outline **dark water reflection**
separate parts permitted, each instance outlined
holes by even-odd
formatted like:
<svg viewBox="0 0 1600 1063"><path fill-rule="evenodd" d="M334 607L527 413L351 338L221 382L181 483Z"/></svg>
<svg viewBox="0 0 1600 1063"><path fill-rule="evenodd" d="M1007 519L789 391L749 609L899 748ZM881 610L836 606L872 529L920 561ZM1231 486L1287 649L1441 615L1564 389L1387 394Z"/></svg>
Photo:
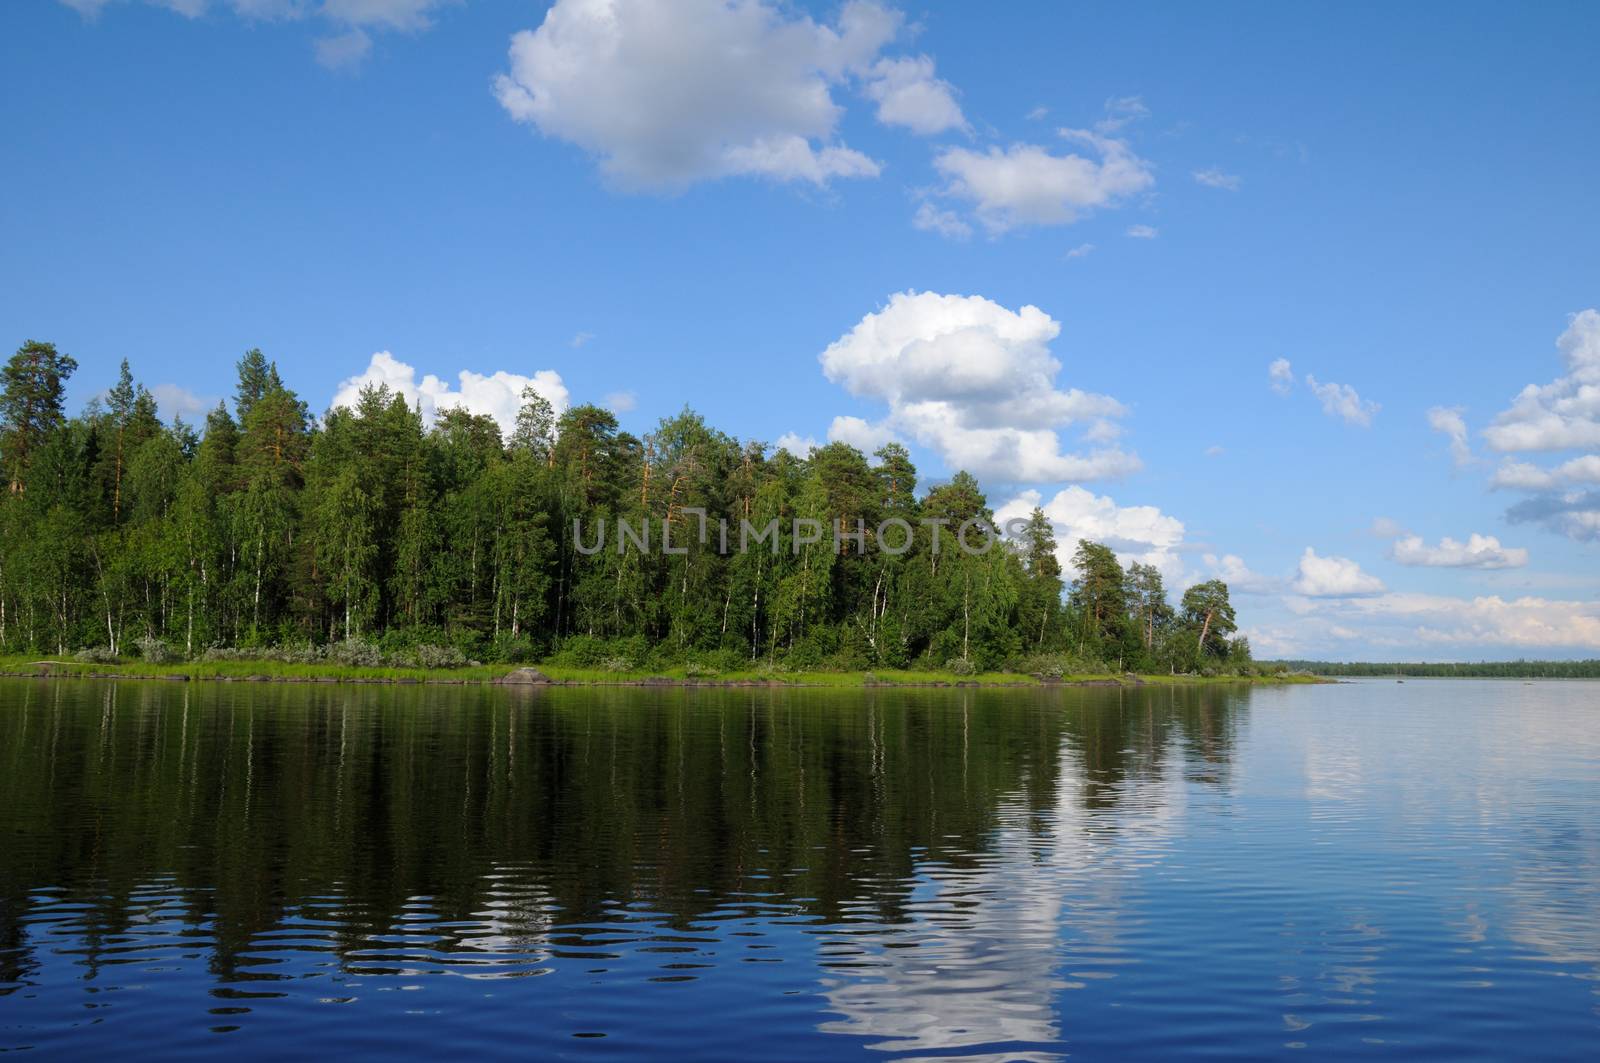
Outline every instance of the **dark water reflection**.
<svg viewBox="0 0 1600 1063"><path fill-rule="evenodd" d="M63 1054L279 1056L303 1052L703 1059L899 1058L1040 1059L1174 1052L1573 1057L1600 1048L1600 684L1376 683L1314 688L883 692L413 689L0 683L0 1046Z"/></svg>

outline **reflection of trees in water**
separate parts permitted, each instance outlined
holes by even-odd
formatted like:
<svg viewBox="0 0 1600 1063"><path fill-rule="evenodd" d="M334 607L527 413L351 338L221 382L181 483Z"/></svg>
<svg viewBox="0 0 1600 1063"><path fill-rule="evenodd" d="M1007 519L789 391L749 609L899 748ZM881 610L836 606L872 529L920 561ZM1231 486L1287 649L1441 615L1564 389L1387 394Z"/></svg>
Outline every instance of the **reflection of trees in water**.
<svg viewBox="0 0 1600 1063"><path fill-rule="evenodd" d="M970 926L1004 893L1006 914L1046 933L1061 901L994 875L1022 860L1059 860L1078 835L1125 826L1097 813L1161 799L1151 787L1176 761L1225 782L1239 695L1210 689L1131 691L872 691L868 692L560 690L520 695L485 689L38 683L6 683L0 696L0 832L9 850L0 867L0 982L14 986L32 969L30 921L69 902L82 962L93 969L129 931L158 916L206 941L218 980L247 980L262 934L312 925L343 955L378 964L398 925L421 906L436 916L430 947L438 951L517 949L554 955L585 946L584 935L554 929L617 920L620 905L645 905L680 930L756 895L825 923L864 917L889 928L926 922L923 867L993 883L955 905Z"/></svg>

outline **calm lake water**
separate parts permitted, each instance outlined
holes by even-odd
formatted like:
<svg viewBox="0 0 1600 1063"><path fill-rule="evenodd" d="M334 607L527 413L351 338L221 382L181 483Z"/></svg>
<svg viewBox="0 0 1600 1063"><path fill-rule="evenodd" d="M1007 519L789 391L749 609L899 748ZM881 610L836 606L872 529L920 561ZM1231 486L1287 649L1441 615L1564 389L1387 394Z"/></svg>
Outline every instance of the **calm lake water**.
<svg viewBox="0 0 1600 1063"><path fill-rule="evenodd" d="M0 1047L56 1056L281 1058L302 1053L591 1059L1043 1060L1172 1054L1568 1058L1600 1052L1600 683L1420 681L1275 688L851 691L376 688L0 681Z"/></svg>

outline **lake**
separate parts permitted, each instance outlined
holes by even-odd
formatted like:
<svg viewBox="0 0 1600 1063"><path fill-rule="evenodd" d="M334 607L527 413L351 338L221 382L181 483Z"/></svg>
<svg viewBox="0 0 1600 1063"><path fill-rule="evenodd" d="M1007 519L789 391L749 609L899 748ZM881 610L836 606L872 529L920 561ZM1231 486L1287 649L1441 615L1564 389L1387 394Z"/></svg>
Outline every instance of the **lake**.
<svg viewBox="0 0 1600 1063"><path fill-rule="evenodd" d="M885 690L362 687L0 680L0 1047L38 1055L166 1059L224 1052L240 1059L315 1054L603 1059L1028 1060L1152 1057L1186 1050L1219 1056L1571 1058L1600 1052L1600 682L1370 681L1327 686Z"/></svg>

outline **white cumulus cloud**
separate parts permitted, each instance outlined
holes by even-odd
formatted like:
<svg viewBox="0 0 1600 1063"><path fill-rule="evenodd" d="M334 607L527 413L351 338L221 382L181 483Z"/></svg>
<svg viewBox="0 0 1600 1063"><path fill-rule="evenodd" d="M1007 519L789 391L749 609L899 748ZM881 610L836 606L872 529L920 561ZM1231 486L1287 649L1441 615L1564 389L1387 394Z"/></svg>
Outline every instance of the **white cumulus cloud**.
<svg viewBox="0 0 1600 1063"><path fill-rule="evenodd" d="M785 450L797 457L808 458L819 445L816 439L810 436L802 436L793 432L789 432L780 436L776 442L776 447L781 450Z"/></svg>
<svg viewBox="0 0 1600 1063"><path fill-rule="evenodd" d="M1300 560L1297 575L1291 587L1296 593L1312 598L1335 597L1349 597L1378 594L1385 590L1382 580L1364 572L1355 560L1334 556L1319 556L1312 547L1307 546Z"/></svg>
<svg viewBox="0 0 1600 1063"><path fill-rule="evenodd" d="M1409 593L1386 593L1368 597L1302 603L1296 641L1301 645L1319 636L1340 637L1335 630L1342 630L1371 644L1401 649L1409 647L1414 655L1478 648L1495 650L1510 646L1532 649L1600 649L1600 603L1527 596L1509 600L1496 595L1470 597Z"/></svg>
<svg viewBox="0 0 1600 1063"><path fill-rule="evenodd" d="M1528 551L1523 548L1503 547L1496 537L1472 533L1464 543L1447 536L1442 538L1438 546L1428 546L1420 536L1412 534L1396 538L1391 549L1391 558L1401 564L1413 566L1494 569L1521 567L1528 563Z"/></svg>
<svg viewBox="0 0 1600 1063"><path fill-rule="evenodd" d="M1600 313L1591 308L1573 315L1556 344L1566 372L1548 385L1528 385L1482 434L1492 449L1502 452L1589 450L1550 468L1527 461L1504 460L1492 479L1493 487L1538 492L1535 496L1513 506L1505 514L1513 523L1535 522L1556 533L1581 541L1600 540L1600 491L1579 489L1600 483L1600 315Z"/></svg>
<svg viewBox="0 0 1600 1063"><path fill-rule="evenodd" d="M1138 458L1115 447L1102 447L1087 454L1063 453L1057 428L1121 416L1126 409L1112 397L1055 386L1061 364L1049 350L1061 327L1043 311L1029 304L1014 312L984 297L907 292L894 295L883 309L869 314L819 356L826 377L852 394L886 402L889 414L877 429L902 434L936 450L948 467L1011 483L1088 480L1123 475L1139 469Z"/></svg>
<svg viewBox="0 0 1600 1063"><path fill-rule="evenodd" d="M555 0L538 29L519 32L511 39L509 72L494 79L495 96L512 117L597 155L603 172L625 188L677 189L701 180L740 175L823 184L836 177L876 177L880 164L834 138L844 109L834 98L834 89L856 79L877 102L881 119L928 133L961 121L950 86L934 77L930 58L879 60L879 52L900 32L901 13L868 0L847 3L834 23L824 24L765 0Z"/></svg>
<svg viewBox="0 0 1600 1063"><path fill-rule="evenodd" d="M1003 528L1008 519L1026 520L1035 507L1042 508L1056 535L1057 555L1066 571L1072 571L1070 560L1080 538L1108 545L1124 565L1135 562L1155 565L1175 585L1182 578L1183 568L1179 549L1186 535L1183 522L1150 505L1120 506L1112 499L1075 485L1061 490L1045 502L1039 490L1025 490L995 509L995 519Z"/></svg>
<svg viewBox="0 0 1600 1063"><path fill-rule="evenodd" d="M1528 462L1504 461L1496 471L1491 482L1494 487L1528 490L1547 490L1574 484L1600 484L1600 454L1590 454L1571 459L1554 468L1546 469Z"/></svg>
<svg viewBox="0 0 1600 1063"><path fill-rule="evenodd" d="M1281 590L1281 581L1251 570L1241 557L1231 554L1219 555L1208 553L1202 557L1212 577L1220 579L1227 583L1232 592L1250 594L1272 593Z"/></svg>
<svg viewBox="0 0 1600 1063"><path fill-rule="evenodd" d="M925 54L912 58L887 58L878 61L872 68L863 90L866 96L877 104L877 119L887 125L900 125L918 134L929 135L965 127L966 123L955 97L955 90L950 84L936 77L934 61Z"/></svg>
<svg viewBox="0 0 1600 1063"><path fill-rule="evenodd" d="M438 414L448 409L459 408L473 414L492 416L507 437L514 430L523 390L530 386L550 403L558 415L569 406L570 395L559 373L552 370L539 370L528 376L499 370L486 376L466 369L458 373L458 386L454 388L437 376L426 373L419 382L415 367L396 359L388 350L372 354L368 367L360 374L343 381L331 401L330 406L355 407L362 388L383 385L420 408L425 422L432 425Z"/></svg>
<svg viewBox="0 0 1600 1063"><path fill-rule="evenodd" d="M1086 130L1063 129L1060 134L1084 146L1091 155L1072 153L1057 155L1039 145L1023 143L980 151L960 147L947 149L935 158L935 166L948 180L943 194L970 203L979 222L993 235L1021 226L1071 224L1088 211L1113 205L1151 186L1155 180L1148 164L1133 153L1125 141Z"/></svg>
<svg viewBox="0 0 1600 1063"><path fill-rule="evenodd" d="M1483 434L1492 448L1501 452L1538 451L1600 447L1600 311L1588 309L1574 315L1556 343L1567 372L1548 385L1529 384Z"/></svg>
<svg viewBox="0 0 1600 1063"><path fill-rule="evenodd" d="M838 416L833 419L827 434L830 442L842 442L870 455L886 444L899 441L893 430L883 424L872 424L861 418L853 416Z"/></svg>

